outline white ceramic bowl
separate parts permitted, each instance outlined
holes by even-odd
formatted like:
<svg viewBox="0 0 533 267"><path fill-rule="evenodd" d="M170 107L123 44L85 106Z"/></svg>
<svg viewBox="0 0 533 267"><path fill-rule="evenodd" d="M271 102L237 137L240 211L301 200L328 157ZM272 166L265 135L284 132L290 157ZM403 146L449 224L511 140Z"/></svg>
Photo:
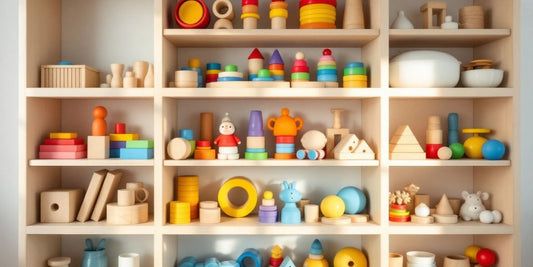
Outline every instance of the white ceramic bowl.
<svg viewBox="0 0 533 267"><path fill-rule="evenodd" d="M413 51L405 52L397 56L390 60L390 83L391 87L410 87L423 88L446 87L455 87L460 79L460 62L453 56L444 52L428 50Z"/></svg>
<svg viewBox="0 0 533 267"><path fill-rule="evenodd" d="M406 253L407 260L409 264L424 265L431 266L435 261L435 254L429 252L421 251L410 251Z"/></svg>
<svg viewBox="0 0 533 267"><path fill-rule="evenodd" d="M504 71L500 69L475 69L473 70L467 70L462 72L461 76L461 80L462 84L466 87L495 87L499 86L503 79L503 75Z"/></svg>

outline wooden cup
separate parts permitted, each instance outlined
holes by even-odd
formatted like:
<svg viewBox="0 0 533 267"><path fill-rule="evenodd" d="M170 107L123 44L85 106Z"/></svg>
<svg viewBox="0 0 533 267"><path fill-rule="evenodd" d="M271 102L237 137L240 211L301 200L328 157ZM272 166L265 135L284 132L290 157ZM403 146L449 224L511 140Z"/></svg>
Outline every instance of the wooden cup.
<svg viewBox="0 0 533 267"><path fill-rule="evenodd" d="M148 190L143 187L143 183L141 182L131 182L126 184L126 188L129 189L134 190L135 194L134 193L135 198L138 203L142 203L147 201L149 197L149 193Z"/></svg>
<svg viewBox="0 0 533 267"><path fill-rule="evenodd" d="M135 204L135 190L131 189L119 189L117 193L117 200L118 206L130 206Z"/></svg>
<svg viewBox="0 0 533 267"><path fill-rule="evenodd" d="M389 253L389 267L402 267L403 265L403 255L396 253Z"/></svg>

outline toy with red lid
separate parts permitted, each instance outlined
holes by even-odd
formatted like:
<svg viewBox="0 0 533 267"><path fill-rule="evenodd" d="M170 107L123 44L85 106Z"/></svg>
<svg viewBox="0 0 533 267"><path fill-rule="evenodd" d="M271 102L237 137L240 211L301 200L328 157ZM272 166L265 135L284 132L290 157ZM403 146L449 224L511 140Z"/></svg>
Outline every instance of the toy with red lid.
<svg viewBox="0 0 533 267"><path fill-rule="evenodd" d="M206 5L203 0L180 0L177 4L175 8L174 15L176 21L180 27L188 29L197 28L206 28L210 21L210 14L208 9Z"/></svg>
<svg viewBox="0 0 533 267"><path fill-rule="evenodd" d="M287 11L288 4L283 0L273 0L270 4L270 11L269 16L271 20L271 29L286 29L286 21L288 17L288 9Z"/></svg>
<svg viewBox="0 0 533 267"><path fill-rule="evenodd" d="M296 61L293 64L293 66L291 70L291 82L295 82L304 81L304 82L309 81L310 76L309 75L309 68L305 59L305 54L302 52L297 52L295 56Z"/></svg>
<svg viewBox="0 0 533 267"><path fill-rule="evenodd" d="M274 156L275 159L295 159L295 136L297 135L297 131L303 127L303 123L302 119L298 117L294 118L289 115L289 109L284 107L281 111L281 116L277 118L270 117L267 122L267 127L271 130L276 138L276 152Z"/></svg>
<svg viewBox="0 0 533 267"><path fill-rule="evenodd" d="M241 144L241 140L235 135L235 127L230 118L229 117L229 113L225 113L225 117L223 118L219 128L220 135L214 140L214 144L218 146L219 149L217 158L223 160L230 159L230 160L239 158L238 148L237 145Z"/></svg>
<svg viewBox="0 0 533 267"><path fill-rule="evenodd" d="M253 79L258 77L258 73L260 69L263 69L264 59L264 58L260 51L256 48L254 48L254 49L250 54L248 58L248 80L252 82Z"/></svg>
<svg viewBox="0 0 533 267"><path fill-rule="evenodd" d="M242 13L241 18L243 21L243 29L256 29L257 27L257 21L258 21L260 17L258 13L258 0L242 0Z"/></svg>
<svg viewBox="0 0 533 267"><path fill-rule="evenodd" d="M327 48L323 50L322 55L317 65L317 81L326 83L326 87L332 87L336 88L338 85L337 78L338 80L337 72L337 68L335 59L332 55L332 51Z"/></svg>
<svg viewBox="0 0 533 267"><path fill-rule="evenodd" d="M270 72L271 77L276 81L284 81L284 62L278 50L276 49L275 49L269 61L269 66L268 68Z"/></svg>
<svg viewBox="0 0 533 267"><path fill-rule="evenodd" d="M336 12L337 0L299 0L300 25L300 29L336 29Z"/></svg>

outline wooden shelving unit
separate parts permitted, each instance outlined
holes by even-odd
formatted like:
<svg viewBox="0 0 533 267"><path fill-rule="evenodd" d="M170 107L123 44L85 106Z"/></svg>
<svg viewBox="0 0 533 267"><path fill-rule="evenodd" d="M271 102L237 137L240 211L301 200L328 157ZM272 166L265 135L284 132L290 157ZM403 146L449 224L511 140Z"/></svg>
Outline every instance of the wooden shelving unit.
<svg viewBox="0 0 533 267"><path fill-rule="evenodd" d="M498 266L520 266L520 132L519 35L519 0L477 1L446 0L449 12L457 20L458 8L468 4L482 5L491 19L486 21L486 29L432 30L420 29L419 7L425 1L397 0L365 0L366 30L298 30L297 5L290 3L288 30L269 30L268 8L261 8L259 30L243 30L239 18L234 19L235 29L227 30L201 29L179 29L171 17L176 3L170 0L142 1L22 0L20 4L19 173L19 266L45 266L46 259L61 255L73 257L72 267L81 265L83 240L88 237L108 237L110 266L116 266L118 252L140 252L142 266L172 266L186 256L223 255L235 259L247 247L257 247L266 251L277 242L293 254L296 265L302 265L313 237L324 241L327 259L331 259L342 246L354 246L363 250L369 259L370 267L388 266L388 252L404 253L409 250L427 250L436 253L439 267L445 255L462 253L465 247L474 243L495 250L499 259ZM305 124L300 134L311 129L324 130L332 125L331 108L344 108L342 125L367 141L377 155L376 160L328 160L318 161L296 160L172 160L166 156L166 143L184 128L199 129L199 112L214 112L216 125L225 112L229 112L237 128L237 135L245 141L249 110L263 110L263 120L278 116L282 107L290 108L292 116L301 116ZM174 199L174 176L196 173L200 178L201 200L215 200L220 184L234 176L244 176L253 181L259 194L268 189L279 193L278 185L284 180L296 181L298 189L314 203L346 186L357 186L367 194L367 211L371 219L368 223L342 226L303 223L298 225L259 224L256 214L240 219L224 217L220 224L206 225L196 222L186 225L169 225L168 220L168 203ZM340 74L347 61L362 61L369 72L369 88L169 88L168 83L174 79L174 71L186 65L189 58L199 58L203 64L211 61L238 65L240 70L246 72L248 54L257 46L265 57L265 63L276 48L281 52L288 75L297 51L305 52L313 81L316 76L316 64L324 47L332 49ZM123 226L109 225L105 222L39 223L39 192L58 187L87 188L91 172L103 168L124 170L123 182L142 181L150 192L149 207L150 221L144 224ZM423 146L428 115L440 115L444 129L449 112L459 113L459 128L484 127L494 131L486 137L502 140L508 149L503 160L389 160L389 139L399 125L409 124ZM463 63L480 58L492 58L505 73L501 88L389 88L389 59L402 52L415 49L431 49L450 53ZM144 139L154 139L154 160L40 160L37 156L37 147L50 131L76 131L82 138L89 134L93 108L99 104L108 108L108 130L114 122L124 122ZM462 221L454 225L394 223L388 221L388 192L400 189L410 182L417 184L435 203L443 193L459 199L461 190L489 192L491 197L486 206L503 212L503 223L493 225ZM129 64L137 60L148 60L155 66L155 88L39 88L39 66L63 60L86 64L100 69L102 82L109 69L109 64L118 62ZM405 10L417 29L410 30L388 29L399 9ZM274 151L274 138L265 126L268 152ZM240 14L240 3L232 0L236 14ZM338 14L344 9L344 1L338 1ZM133 45L139 51L134 53L124 43ZM284 204L277 199L279 209ZM209 7L214 0L206 0ZM338 15L338 26L343 23Z"/></svg>

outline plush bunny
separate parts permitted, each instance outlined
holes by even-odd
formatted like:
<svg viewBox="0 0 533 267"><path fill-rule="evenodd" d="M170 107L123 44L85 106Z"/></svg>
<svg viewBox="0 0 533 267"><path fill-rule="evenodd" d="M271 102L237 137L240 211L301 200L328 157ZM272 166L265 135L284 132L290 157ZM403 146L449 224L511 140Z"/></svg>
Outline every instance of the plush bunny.
<svg viewBox="0 0 533 267"><path fill-rule="evenodd" d="M462 196L465 201L460 209L460 215L464 221L468 221L475 220L475 221L479 220L480 213L486 209L483 204L482 200L488 200L490 195L486 192L479 191L476 193L470 193L466 191L462 191Z"/></svg>
<svg viewBox="0 0 533 267"><path fill-rule="evenodd" d="M280 192L279 197L281 201L285 202L285 205L281 211L281 223L294 224L301 223L301 214L300 210L296 207L296 202L300 201L302 197L301 193L295 189L296 181L289 184L286 180L283 183L283 190Z"/></svg>

